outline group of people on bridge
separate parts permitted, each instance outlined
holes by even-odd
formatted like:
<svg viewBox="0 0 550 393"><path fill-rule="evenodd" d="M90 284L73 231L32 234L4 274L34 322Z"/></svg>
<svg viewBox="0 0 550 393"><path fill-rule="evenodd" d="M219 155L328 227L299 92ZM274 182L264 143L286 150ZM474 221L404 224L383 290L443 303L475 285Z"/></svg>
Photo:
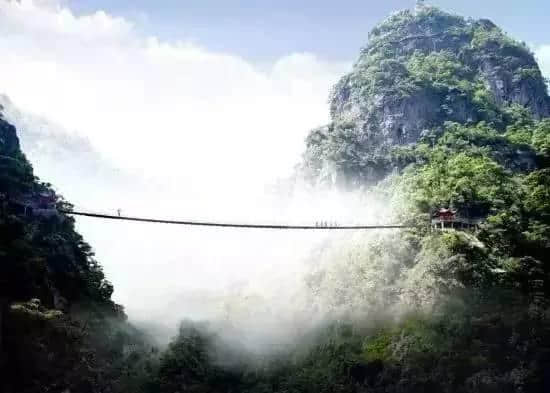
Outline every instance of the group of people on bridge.
<svg viewBox="0 0 550 393"><path fill-rule="evenodd" d="M320 228L338 227L338 223L337 222L321 221L319 223L319 221L315 223L315 227Z"/></svg>

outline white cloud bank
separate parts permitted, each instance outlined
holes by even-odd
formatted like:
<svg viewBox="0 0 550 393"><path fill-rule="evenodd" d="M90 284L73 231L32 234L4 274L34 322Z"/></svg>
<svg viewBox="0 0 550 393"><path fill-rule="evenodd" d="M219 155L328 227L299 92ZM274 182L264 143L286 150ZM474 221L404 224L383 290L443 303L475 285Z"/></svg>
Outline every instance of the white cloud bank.
<svg viewBox="0 0 550 393"><path fill-rule="evenodd" d="M327 95L330 88L350 65L325 62L310 54L289 54L267 67L260 67L232 54L218 53L184 42L166 42L139 34L130 21L101 12L79 17L56 1L0 1L0 88L21 111L4 99L6 116L18 126L24 148L40 176L51 182L76 205L151 215L267 221L330 219L333 213L340 219L362 220L367 213L357 210L357 201L333 195L283 206L266 203L262 194L265 186L290 173L304 147L304 138L310 128L328 121ZM160 318L169 307L170 319L205 315L205 296L181 296L189 291L217 291L269 274L273 282L290 285L282 276L290 277L302 267L297 263L318 240L318 235L264 232L258 233L137 225L79 220L81 232L97 251L98 258L116 287L115 298L126 306L132 318Z"/></svg>
<svg viewBox="0 0 550 393"><path fill-rule="evenodd" d="M307 130L327 120L326 98L328 90L346 68L346 64L333 64L321 61L311 54L292 54L278 60L266 71L236 56L213 52L186 42L162 42L154 37L143 37L135 31L131 22L99 11L93 15L76 16L69 10L52 1L44 2L21 0L0 2L0 47L3 57L0 67L0 87L21 109L42 115L71 131L88 137L93 146L115 164L157 176L173 166L179 166L179 178L188 180L196 188L213 181L233 184L233 180L246 179L246 183L264 181L289 170L303 148L302 142ZM200 177L190 166L201 167Z"/></svg>

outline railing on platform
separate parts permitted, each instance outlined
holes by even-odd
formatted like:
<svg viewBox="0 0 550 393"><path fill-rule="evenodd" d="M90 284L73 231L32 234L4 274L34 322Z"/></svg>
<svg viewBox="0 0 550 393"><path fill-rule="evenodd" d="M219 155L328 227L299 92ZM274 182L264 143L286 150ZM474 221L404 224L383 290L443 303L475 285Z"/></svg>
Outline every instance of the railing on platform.
<svg viewBox="0 0 550 393"><path fill-rule="evenodd" d="M480 224L482 224L484 220L481 218L474 218L455 217L451 218L432 218L431 223L432 228L437 229L463 229L478 228Z"/></svg>

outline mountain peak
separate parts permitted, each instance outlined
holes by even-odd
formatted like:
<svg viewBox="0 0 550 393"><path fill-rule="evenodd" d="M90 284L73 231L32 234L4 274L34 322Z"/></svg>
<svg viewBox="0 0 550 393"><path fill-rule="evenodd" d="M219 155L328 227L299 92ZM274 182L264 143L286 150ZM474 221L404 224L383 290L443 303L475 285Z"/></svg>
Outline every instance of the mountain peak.
<svg viewBox="0 0 550 393"><path fill-rule="evenodd" d="M330 99L332 122L327 126L312 131L308 140L306 163L315 178L327 167L338 166L338 161L346 161L342 157L342 140L349 141L345 156L368 157L388 151L393 146L416 144L427 131L440 129L448 121L464 124L475 124L482 121L502 130L507 126L507 111L516 106L526 108L536 120L550 116L550 102L545 81L533 54L526 45L512 39L491 21L467 19L421 2L415 10L397 11L370 31L368 44L363 48L351 72L343 77L333 89Z"/></svg>

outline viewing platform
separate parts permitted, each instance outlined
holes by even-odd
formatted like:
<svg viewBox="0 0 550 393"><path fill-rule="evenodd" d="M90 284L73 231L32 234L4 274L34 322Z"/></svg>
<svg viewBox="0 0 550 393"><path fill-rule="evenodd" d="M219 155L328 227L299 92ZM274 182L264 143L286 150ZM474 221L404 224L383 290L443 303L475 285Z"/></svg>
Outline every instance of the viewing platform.
<svg viewBox="0 0 550 393"><path fill-rule="evenodd" d="M463 230L478 229L480 225L484 222L484 218L472 218L460 217L455 210L447 209L439 209L436 213L432 215L431 224L432 229L439 230L448 230L452 229L459 230Z"/></svg>

